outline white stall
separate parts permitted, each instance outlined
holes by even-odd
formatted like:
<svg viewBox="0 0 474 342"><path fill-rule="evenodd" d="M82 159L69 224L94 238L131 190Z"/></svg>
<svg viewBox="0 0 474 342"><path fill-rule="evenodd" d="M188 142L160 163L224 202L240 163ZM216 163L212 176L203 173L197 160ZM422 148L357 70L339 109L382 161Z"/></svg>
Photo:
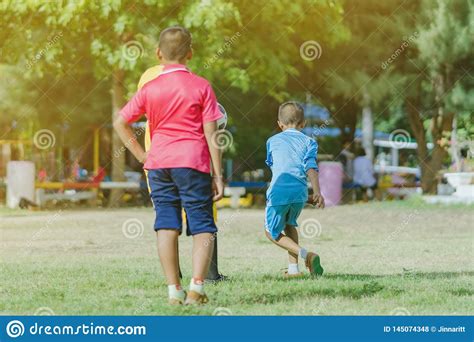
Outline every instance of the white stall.
<svg viewBox="0 0 474 342"><path fill-rule="evenodd" d="M35 166L33 162L27 161L9 161L7 164L7 174L6 179L7 193L6 191L7 205L10 208L18 208L21 197L30 201L34 202L35 198Z"/></svg>

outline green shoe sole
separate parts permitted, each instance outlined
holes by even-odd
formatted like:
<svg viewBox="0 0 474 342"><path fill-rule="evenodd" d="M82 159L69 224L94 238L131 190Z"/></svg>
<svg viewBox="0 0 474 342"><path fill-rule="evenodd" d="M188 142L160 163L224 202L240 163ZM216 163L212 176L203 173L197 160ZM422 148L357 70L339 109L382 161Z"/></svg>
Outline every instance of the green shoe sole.
<svg viewBox="0 0 474 342"><path fill-rule="evenodd" d="M320 276L323 274L324 270L320 262L320 258L317 254L313 259L312 261L312 265L313 275Z"/></svg>

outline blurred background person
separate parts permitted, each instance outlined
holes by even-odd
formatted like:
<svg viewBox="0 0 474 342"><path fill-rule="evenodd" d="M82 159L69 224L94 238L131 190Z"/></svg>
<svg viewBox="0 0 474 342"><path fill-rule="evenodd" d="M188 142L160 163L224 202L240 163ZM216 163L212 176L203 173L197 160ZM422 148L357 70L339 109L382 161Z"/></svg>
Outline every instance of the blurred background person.
<svg viewBox="0 0 474 342"><path fill-rule="evenodd" d="M365 151L362 147L359 147L356 153L356 157L353 162L353 170L354 174L353 179L354 183L360 187L362 194L362 199L366 202L376 194L377 188L377 181L375 175L374 168L372 162L366 155Z"/></svg>

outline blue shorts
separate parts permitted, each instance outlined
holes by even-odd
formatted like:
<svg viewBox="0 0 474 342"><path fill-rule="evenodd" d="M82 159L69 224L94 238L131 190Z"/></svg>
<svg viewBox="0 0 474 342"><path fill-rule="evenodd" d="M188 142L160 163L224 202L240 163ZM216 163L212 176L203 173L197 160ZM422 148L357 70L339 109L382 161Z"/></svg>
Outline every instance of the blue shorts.
<svg viewBox="0 0 474 342"><path fill-rule="evenodd" d="M150 196L152 200L156 214L154 230L167 229L173 229L182 230L182 208L184 208L187 220L187 235L194 235L202 233L214 233L218 231L213 216L213 208L211 178L210 174L205 173L189 168L164 168L147 170L147 178L150 191Z"/></svg>
<svg viewBox="0 0 474 342"><path fill-rule="evenodd" d="M269 232L273 239L277 239L284 229L285 229L286 225L297 226L297 220L301 212L305 205L305 203L292 203L290 204L274 206L267 206L265 213L265 229Z"/></svg>

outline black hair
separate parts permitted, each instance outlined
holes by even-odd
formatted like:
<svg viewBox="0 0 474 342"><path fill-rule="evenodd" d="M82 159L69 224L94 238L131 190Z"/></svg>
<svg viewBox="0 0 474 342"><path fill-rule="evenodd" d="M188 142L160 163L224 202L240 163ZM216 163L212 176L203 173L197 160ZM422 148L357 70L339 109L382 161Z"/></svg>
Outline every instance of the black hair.
<svg viewBox="0 0 474 342"><path fill-rule="evenodd" d="M289 101L280 105L278 115L278 120L284 125L298 125L304 122L304 109L300 104L295 101Z"/></svg>
<svg viewBox="0 0 474 342"><path fill-rule="evenodd" d="M360 146L360 148L359 146L356 150L356 155L357 157L366 156L366 152L364 148Z"/></svg>
<svg viewBox="0 0 474 342"><path fill-rule="evenodd" d="M183 27L179 26L172 26L163 30L160 34L159 43L159 47L163 56L168 60L175 61L179 61L185 58L191 49L192 39L191 35L189 31Z"/></svg>

